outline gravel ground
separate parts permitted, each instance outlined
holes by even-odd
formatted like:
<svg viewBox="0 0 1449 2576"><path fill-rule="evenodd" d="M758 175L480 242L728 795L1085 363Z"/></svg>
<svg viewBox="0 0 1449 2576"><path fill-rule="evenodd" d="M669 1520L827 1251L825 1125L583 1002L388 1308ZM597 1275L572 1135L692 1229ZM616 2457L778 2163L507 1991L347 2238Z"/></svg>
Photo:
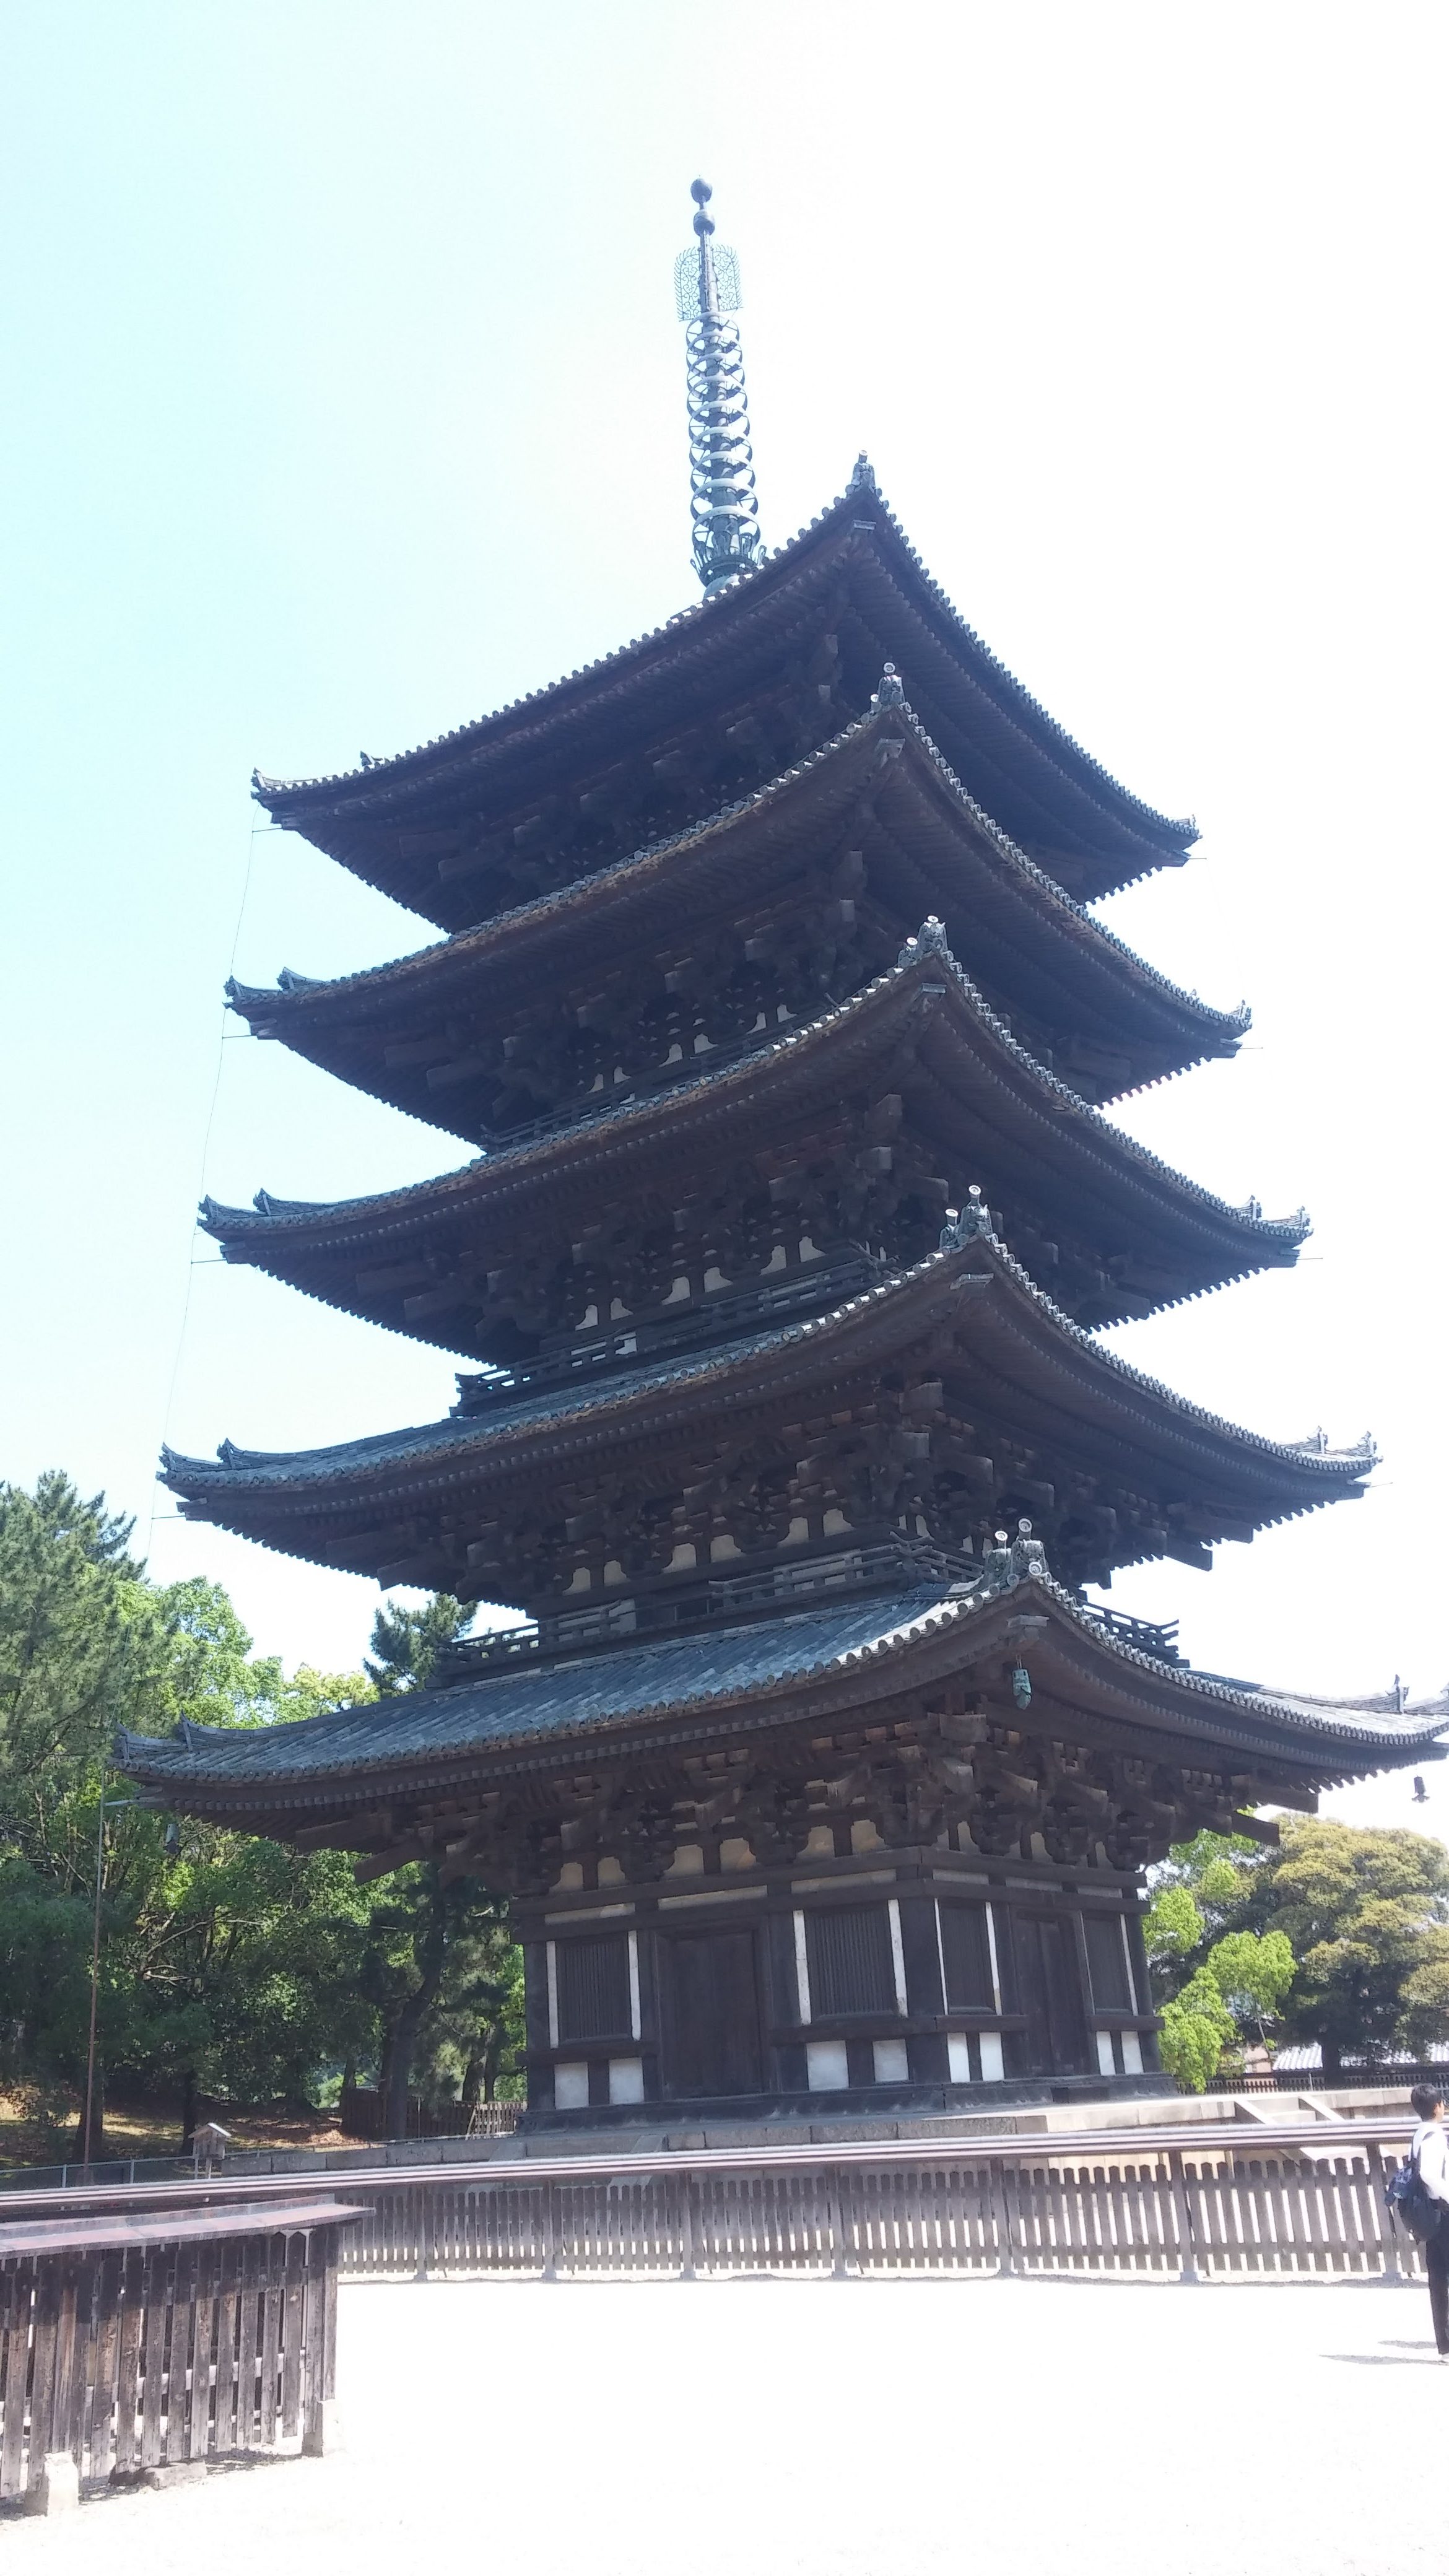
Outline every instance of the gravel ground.
<svg viewBox="0 0 1449 2576"><path fill-rule="evenodd" d="M1423 2291L1304 2285L1184 2289L1175 2285L920 2281L851 2284L737 2281L700 2284L363 2286L341 2291L339 2388L347 2447L335 2456L222 2471L191 2487L106 2498L49 2522L3 2519L0 2552L15 2576L243 2576L421 2576L425 2552L466 2550L466 2564L529 2576L930 2576L989 2569L996 2576L1147 2576L1167 2558L1181 2576L1412 2576L1441 2566L1449 2370L1436 2364Z"/></svg>

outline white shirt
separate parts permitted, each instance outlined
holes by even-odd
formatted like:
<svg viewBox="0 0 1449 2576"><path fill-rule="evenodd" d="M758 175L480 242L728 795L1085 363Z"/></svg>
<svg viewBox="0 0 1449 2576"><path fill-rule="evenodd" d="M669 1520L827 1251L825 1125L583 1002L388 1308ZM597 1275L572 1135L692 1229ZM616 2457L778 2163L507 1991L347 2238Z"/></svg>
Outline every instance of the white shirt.
<svg viewBox="0 0 1449 2576"><path fill-rule="evenodd" d="M1449 2132L1439 2120L1420 2123L1416 2130L1410 2151L1425 2190L1438 2201L1449 2203Z"/></svg>

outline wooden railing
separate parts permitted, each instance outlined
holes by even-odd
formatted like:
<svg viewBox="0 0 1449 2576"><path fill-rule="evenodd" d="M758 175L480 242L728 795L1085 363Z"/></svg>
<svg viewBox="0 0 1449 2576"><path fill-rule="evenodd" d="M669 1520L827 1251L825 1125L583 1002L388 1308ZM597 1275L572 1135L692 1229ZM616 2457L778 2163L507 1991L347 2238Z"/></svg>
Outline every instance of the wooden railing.
<svg viewBox="0 0 1449 2576"><path fill-rule="evenodd" d="M0 2500L22 2497L36 2511L77 2502L83 2485L205 2464L222 2455L287 2447L323 2449L334 2380L337 2236L357 2213L329 2195L314 2194L305 2201L225 2208L198 2206L123 2215L54 2218L0 2226Z"/></svg>
<svg viewBox="0 0 1449 2576"><path fill-rule="evenodd" d="M1138 2130L952 2142L921 2141L515 2158L358 2171L343 2186L360 2213L339 2254L342 2279L643 2276L692 2278L747 2273L850 2276L908 2272L1239 2279L1249 2277L1416 2278L1419 2250L1392 2228L1382 2191L1411 2125L1397 2119L1223 2128L1187 2139ZM299 2175L193 2188L258 2204L270 2192L299 2198Z"/></svg>
<svg viewBox="0 0 1449 2576"><path fill-rule="evenodd" d="M906 2165L816 2163L801 2169L495 2179L485 2184L441 2176L376 2193L341 2257L343 2278L466 2278L501 2273L552 2279L631 2275L690 2278L741 2273L845 2276L910 2272L1169 2276L1185 2281L1258 2275L1363 2277L1417 2272L1417 2248L1392 2232L1382 2195L1388 2169L1379 2150L1354 2148L1336 2155L1137 2153L1126 2156L917 2159Z"/></svg>

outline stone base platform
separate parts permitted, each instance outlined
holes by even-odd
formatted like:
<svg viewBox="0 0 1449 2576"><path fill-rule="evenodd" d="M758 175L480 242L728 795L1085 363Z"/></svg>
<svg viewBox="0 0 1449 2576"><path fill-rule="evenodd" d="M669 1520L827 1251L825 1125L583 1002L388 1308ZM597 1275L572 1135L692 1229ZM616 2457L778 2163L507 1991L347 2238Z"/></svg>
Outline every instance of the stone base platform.
<svg viewBox="0 0 1449 2576"><path fill-rule="evenodd" d="M1139 2076L1024 2079L978 2086L912 2086L751 2097L559 2111L544 2106L526 2113L506 2147L516 2154L605 2153L740 2146L813 2144L1027 2134L1061 2124L1117 2126L1166 2115L1183 2103L1170 2078L1160 2073Z"/></svg>

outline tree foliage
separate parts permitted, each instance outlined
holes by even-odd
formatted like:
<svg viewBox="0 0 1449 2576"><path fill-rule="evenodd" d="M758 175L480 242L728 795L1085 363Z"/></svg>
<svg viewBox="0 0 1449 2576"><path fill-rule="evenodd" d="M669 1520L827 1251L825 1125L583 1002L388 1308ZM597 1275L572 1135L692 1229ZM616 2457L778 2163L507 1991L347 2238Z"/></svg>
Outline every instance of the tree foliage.
<svg viewBox="0 0 1449 2576"><path fill-rule="evenodd" d="M0 1487L0 1836L9 1846L33 1847L62 1784L96 1761L115 1728L130 1719L144 1686L145 1640L138 1632L138 1568L126 1553L132 1525L107 1515L101 1495L85 1501L62 1473L42 1475L32 1496L10 1486Z"/></svg>
<svg viewBox="0 0 1449 2576"><path fill-rule="evenodd" d="M1185 2091L1203 2092L1218 2070L1224 2054L1236 2036L1236 2024L1210 1967L1202 1966L1163 2004L1159 2044L1163 2065Z"/></svg>
<svg viewBox="0 0 1449 2576"><path fill-rule="evenodd" d="M1222 2052L1249 2033L1320 2046L1325 2074L1336 2075L1347 2059L1376 2063L1399 2051L1419 2055L1449 2037L1449 1853L1442 1844L1402 1829L1361 1829L1328 1819L1285 1821L1277 1849L1205 1834L1175 1849L1154 1882L1145 1931L1160 2007L1175 2032L1195 2012L1202 2025L1183 2040L1164 2038L1164 2062L1176 2051L1172 2070L1187 2084L1208 2060L1214 2015L1202 1978L1210 1978L1232 2019L1233 2033L1222 2040Z"/></svg>
<svg viewBox="0 0 1449 2576"><path fill-rule="evenodd" d="M420 1609L383 1605L375 1615L366 1671L378 1695L387 1696L427 1685L439 1651L455 1642L471 1622L471 1611L450 1594L436 1594Z"/></svg>
<svg viewBox="0 0 1449 2576"><path fill-rule="evenodd" d="M164 1735L183 1718L213 1726L269 1726L424 1683L438 1646L459 1634L470 1614L446 1595L415 1611L379 1611L367 1673L332 1675L258 1656L224 1589L200 1579L158 1587L129 1552L130 1526L53 1472L30 1494L0 1485L0 2075L79 2085L86 2057L99 1804L106 1798L97 2043L103 2070L179 2102L185 2128L199 2093L237 2102L310 2097L346 2069L383 2072L401 2128L410 2085L434 2100L510 2082L521 2035L520 1974L499 1903L470 1879L444 1889L418 1864L359 1890L344 1852L298 1853L192 1819L168 1820L134 1803L108 1766L115 1730Z"/></svg>
<svg viewBox="0 0 1449 2576"><path fill-rule="evenodd" d="M1143 1926L1150 1964L1158 1974L1169 1975L1174 1964L1191 1956L1201 1948L1205 1937L1205 1922L1189 1884L1171 1881L1155 1888Z"/></svg>
<svg viewBox="0 0 1449 2576"><path fill-rule="evenodd" d="M1283 2024L1289 2037L1320 2044L1325 2072L1338 2073L1346 2056L1376 2062L1396 2051L1419 2052L1449 2037L1449 1852L1442 1843L1404 1829L1362 1829L1327 1820L1285 1824L1281 1847L1245 1873L1233 1920L1244 1930L1279 1931L1291 1945L1299 1966Z"/></svg>
<svg viewBox="0 0 1449 2576"><path fill-rule="evenodd" d="M1238 2029L1254 2027L1260 2040L1266 2038L1267 2026L1281 2018L1298 1970L1290 1940L1280 1928L1261 1934L1246 1930L1231 1932L1213 1944L1208 1953L1207 1966Z"/></svg>

